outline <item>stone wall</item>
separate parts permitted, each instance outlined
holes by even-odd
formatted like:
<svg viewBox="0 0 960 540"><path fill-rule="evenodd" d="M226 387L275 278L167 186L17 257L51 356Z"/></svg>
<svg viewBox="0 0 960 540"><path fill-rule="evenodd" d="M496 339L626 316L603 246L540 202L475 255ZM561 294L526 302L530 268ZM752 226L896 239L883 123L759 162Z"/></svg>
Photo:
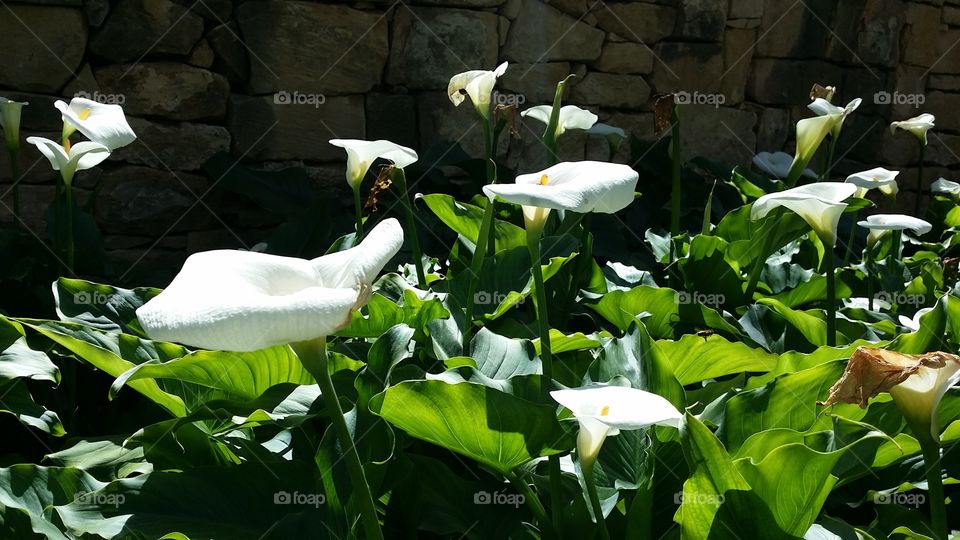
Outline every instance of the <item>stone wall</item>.
<svg viewBox="0 0 960 540"><path fill-rule="evenodd" d="M214 247L252 245L268 223L252 208L223 195L199 167L221 150L266 168L302 163L321 186L343 191L342 150L326 144L330 138L386 138L424 151L437 139L456 140L475 155L482 151L481 129L469 107L453 108L444 93L450 75L470 69L491 69L505 59L512 64L500 84L501 98L525 107L549 102L556 82L569 73L577 74L567 101L595 110L604 122L622 127L641 138L653 139L652 95L684 91L692 103L684 113L685 151L744 165L757 150L790 149L794 121L807 116L808 89L815 82L839 86L838 102L862 96L865 104L847 122L841 142L841 171L883 164L907 168L917 159L915 144L908 136L891 137L886 123L925 111L937 114L938 128L931 136L929 179L960 165L960 0L913 2L897 0L548 0L373 0L334 3L279 0L37 0L5 2L0 9L0 95L30 102L23 119L25 132L55 137L61 122L51 103L57 98L84 92L98 99L122 102L140 139L98 169L79 174L80 202L89 202L117 266L177 266L187 253ZM23 150L25 219L33 228L42 229L43 211L53 194L54 174L29 144ZM531 121L520 127L521 138L504 143L509 162L528 172L544 158L537 138L544 127ZM606 158L606 143L571 133L561 144L564 159Z"/></svg>

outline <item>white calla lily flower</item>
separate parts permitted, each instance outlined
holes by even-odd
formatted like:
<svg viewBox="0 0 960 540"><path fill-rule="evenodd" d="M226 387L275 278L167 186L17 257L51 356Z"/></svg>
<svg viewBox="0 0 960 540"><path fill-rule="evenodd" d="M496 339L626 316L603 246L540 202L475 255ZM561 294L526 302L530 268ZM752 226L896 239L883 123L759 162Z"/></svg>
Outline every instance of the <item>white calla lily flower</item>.
<svg viewBox="0 0 960 540"><path fill-rule="evenodd" d="M64 124L63 137L65 141L75 131L79 131L91 141L102 145L112 151L132 143L137 137L127 122L122 107L118 105L106 104L80 97L74 97L68 104L61 100L56 101L54 105L60 112Z"/></svg>
<svg viewBox="0 0 960 540"><path fill-rule="evenodd" d="M898 185L896 179L900 171L893 171L880 167L873 169L856 173L848 176L845 181L857 186L856 197L863 198L870 189L877 189L886 196L895 196L898 192Z"/></svg>
<svg viewBox="0 0 960 540"><path fill-rule="evenodd" d="M869 229L868 240L868 244L872 245L878 241L882 236L891 231L898 231L911 230L920 236L932 230L932 225L927 221L911 216L899 214L877 214L869 216L864 220L858 222L858 226Z"/></svg>
<svg viewBox="0 0 960 540"><path fill-rule="evenodd" d="M347 155L346 179L353 189L357 190L370 167L376 159L381 158L393 162L395 166L402 169L418 160L418 155L414 150L386 140L369 141L352 139L331 139L329 144L346 149Z"/></svg>
<svg viewBox="0 0 960 540"><path fill-rule="evenodd" d="M15 152L19 147L19 138L22 107L28 105L28 102L17 102L0 96L0 126L3 130L5 142L8 149Z"/></svg>
<svg viewBox="0 0 960 540"><path fill-rule="evenodd" d="M960 380L960 357L942 352L933 352L921 355L904 354L883 349L859 347L851 357L843 375L833 386L826 401L827 405L840 402L858 404L862 407L866 407L870 398L882 392L889 392L897 407L906 419L917 436L929 435L933 441L939 442L937 409L945 393Z"/></svg>
<svg viewBox="0 0 960 540"><path fill-rule="evenodd" d="M812 111L819 116L827 116L832 118L831 132L834 137L838 135L845 119L860 106L862 102L862 98L857 98L848 103L845 107L841 107L834 105L827 100L822 98L817 98L807 107Z"/></svg>
<svg viewBox="0 0 960 540"><path fill-rule="evenodd" d="M857 189L853 184L834 182L821 182L806 185L762 196L754 202L751 211L751 220L761 219L778 207L784 207L801 216L827 246L833 247L836 243L838 222L847 206L843 201L854 195Z"/></svg>
<svg viewBox="0 0 960 540"><path fill-rule="evenodd" d="M762 171L772 176L781 179L788 179L791 166L794 158L790 154L780 151L772 153L770 152L760 152L754 156L752 162ZM802 176L814 179L818 178L816 172L806 167L802 173Z"/></svg>
<svg viewBox="0 0 960 540"><path fill-rule="evenodd" d="M503 75L508 67L508 62L503 62L494 71L473 70L454 75L450 80L448 86L448 97L455 106L459 106L468 96L478 113L485 119L489 119L493 88L498 78Z"/></svg>
<svg viewBox="0 0 960 540"><path fill-rule="evenodd" d="M517 176L515 184L493 184L482 187L491 202L498 197L505 201L522 206L527 226L537 230L542 226L551 210L566 210L582 213L615 213L627 207L634 199L634 194L639 177L638 173L627 165L591 161L563 162L536 173Z"/></svg>
<svg viewBox="0 0 960 540"><path fill-rule="evenodd" d="M919 330L921 326L921 318L926 314L930 312L934 308L929 307L918 310L912 318L909 318L903 315L899 315L898 319L901 325L914 332Z"/></svg>
<svg viewBox="0 0 960 540"><path fill-rule="evenodd" d="M77 171L89 169L99 164L110 156L110 150L105 146L96 142L84 141L71 146L68 152L58 143L49 139L41 137L27 137L26 142L36 145L39 150L49 161L53 169L59 171L64 182L67 186L71 185L74 176Z"/></svg>
<svg viewBox="0 0 960 540"><path fill-rule="evenodd" d="M843 119L843 114L830 114L811 118L801 119L796 126L796 152L791 167L791 174L797 178L801 175L795 171L798 169L805 169L826 137Z"/></svg>
<svg viewBox="0 0 960 540"><path fill-rule="evenodd" d="M557 126L555 135L557 138L570 129L589 130L597 123L598 116L590 111L573 105L567 105L560 108ZM548 105L540 105L525 110L521 112L521 116L532 118L549 126L550 118L552 111L552 106Z"/></svg>
<svg viewBox="0 0 960 540"><path fill-rule="evenodd" d="M941 177L936 181L931 184L931 190L935 193L942 193L950 196L955 199L960 197L960 183L947 180Z"/></svg>
<svg viewBox="0 0 960 540"><path fill-rule="evenodd" d="M607 436L615 436L622 430L633 430L655 425L678 427L682 414L666 399L656 394L629 387L596 385L580 388L552 391L549 395L560 404L570 410L579 422L577 449L581 463L588 467L594 463Z"/></svg>
<svg viewBox="0 0 960 540"><path fill-rule="evenodd" d="M396 219L391 218L381 222L354 248L309 260L246 251L220 250L197 253L188 258L180 272L166 289L137 310L136 315L150 339L175 342L194 347L233 351L251 351L277 345L310 340L329 335L348 325L353 312L363 306L369 298L372 283L386 263L397 253L403 242L403 231Z"/></svg>
<svg viewBox="0 0 960 540"><path fill-rule="evenodd" d="M928 113L924 113L920 115L903 121L895 121L890 124L890 130L893 135L897 129L901 129L912 134L920 140L924 146L927 144L927 133L931 128L935 127L935 116Z"/></svg>

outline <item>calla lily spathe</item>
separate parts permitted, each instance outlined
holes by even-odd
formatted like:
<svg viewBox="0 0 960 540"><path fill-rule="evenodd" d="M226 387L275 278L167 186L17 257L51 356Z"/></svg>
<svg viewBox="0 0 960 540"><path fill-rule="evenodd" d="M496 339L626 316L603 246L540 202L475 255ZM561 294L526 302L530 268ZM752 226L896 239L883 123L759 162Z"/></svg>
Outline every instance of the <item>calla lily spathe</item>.
<svg viewBox="0 0 960 540"><path fill-rule="evenodd" d="M96 142L84 141L71 146L68 152L60 143L42 137L27 137L26 142L36 145L39 150L49 161L53 169L59 171L64 182L67 186L71 185L74 176L77 171L89 169L99 164L110 156L110 150L105 146Z"/></svg>
<svg viewBox="0 0 960 540"><path fill-rule="evenodd" d="M856 173L847 177L845 181L858 187L855 197L863 198L870 189L877 189L886 196L895 196L898 192L898 185L896 179L900 171L893 171L880 167Z"/></svg>
<svg viewBox="0 0 960 540"><path fill-rule="evenodd" d="M245 251L221 250L198 253L191 256L167 289L138 309L136 315L150 339L175 342L194 347L234 351L250 351L277 345L310 340L331 334L348 325L352 313L366 303L372 283L385 264L396 254L403 242L403 231L398 222L391 218L379 223L359 245L351 249L308 260Z"/></svg>
<svg viewBox="0 0 960 540"><path fill-rule="evenodd" d="M838 136L841 128L846 117L857 109L862 102L862 98L857 98L848 103L845 107L841 107L834 105L824 98L817 98L807 107L820 117L826 116L832 118L832 124L830 130L834 137Z"/></svg>
<svg viewBox="0 0 960 540"><path fill-rule="evenodd" d="M784 207L801 216L827 246L833 247L836 243L838 222L847 206L843 201L854 195L857 189L853 184L834 182L820 182L762 196L753 205L751 211L751 220L761 219L778 207Z"/></svg>
<svg viewBox="0 0 960 540"><path fill-rule="evenodd" d="M934 352L921 355L911 355L877 348L859 347L851 357L843 375L831 388L825 404L842 403L854 403L866 408L869 399L883 392L889 392L898 408L917 435L922 436L929 433L933 440L939 442L937 409L945 393L960 380L960 357L942 352Z"/></svg>
<svg viewBox="0 0 960 540"><path fill-rule="evenodd" d="M62 120L64 124L63 136L65 140L75 131L79 131L91 141L102 145L112 151L130 144L135 140L136 136L126 119L122 107L118 105L106 104L80 97L73 97L69 105L60 99L53 104L61 113Z"/></svg>
<svg viewBox="0 0 960 540"><path fill-rule="evenodd" d="M928 113L924 113L920 115L903 121L895 121L890 124L890 130L893 135L897 129L901 129L910 133L917 137L923 145L927 145L927 133L931 128L935 127L935 116Z"/></svg>
<svg viewBox="0 0 960 540"><path fill-rule="evenodd" d="M909 318L903 315L899 315L898 319L901 325L914 332L919 330L921 326L921 320L923 316L930 312L933 308L928 307L918 310L912 318Z"/></svg>
<svg viewBox="0 0 960 540"><path fill-rule="evenodd" d="M574 105L567 105L560 108L557 126L555 136L559 137L569 129L589 130L595 125L598 119L597 115L588 110L583 109ZM521 116L532 118L545 124L549 125L553 107L549 105L540 105L525 110L521 112Z"/></svg>
<svg viewBox="0 0 960 540"><path fill-rule="evenodd" d="M373 163L376 159L381 158L393 162L395 166L402 169L418 160L418 154L411 149L386 140L369 141L352 139L334 139L329 141L329 144L346 149L347 155L346 179L352 188L357 189Z"/></svg>
<svg viewBox="0 0 960 540"><path fill-rule="evenodd" d="M536 228L542 225L551 210L566 210L582 213L615 213L627 207L634 199L634 194L639 177L638 173L627 165L590 161L560 163L540 172L518 176L514 184L493 184L484 186L483 191L491 201L498 197L505 201L522 206L527 225Z"/></svg>
<svg viewBox="0 0 960 540"><path fill-rule="evenodd" d="M777 178L782 179L788 178L793 159L791 155L781 151L772 153L768 152L760 152L756 154L752 161L759 169ZM800 175L813 179L817 178L817 174L813 170L806 168Z"/></svg>
<svg viewBox="0 0 960 540"><path fill-rule="evenodd" d="M890 231L898 231L911 230L920 235L923 235L932 230L932 225L927 221L911 216L899 214L879 214L868 216L866 220L859 221L858 226L869 229L868 240L868 244L872 245Z"/></svg>
<svg viewBox="0 0 960 540"><path fill-rule="evenodd" d="M493 88L498 78L504 74L508 67L508 62L503 62L494 71L473 70L454 75L450 80L448 86L448 96L454 106L458 106L464 101L465 97L469 97L478 113L485 119L489 119Z"/></svg>
<svg viewBox="0 0 960 540"><path fill-rule="evenodd" d="M960 183L947 180L941 177L931 185L931 191L935 193L943 193L955 199L960 197Z"/></svg>
<svg viewBox="0 0 960 540"><path fill-rule="evenodd" d="M22 107L28 105L28 102L17 102L0 96L0 126L3 130L5 143L8 149L12 151L19 149L19 138Z"/></svg>
<svg viewBox="0 0 960 540"><path fill-rule="evenodd" d="M620 430L633 430L655 425L678 427L682 415L668 400L656 394L629 387L597 385L579 388L554 391L550 393L554 400L571 411L578 421L580 427L577 444L578 454L582 464L591 465L596 459L606 436L616 436Z"/></svg>
<svg viewBox="0 0 960 540"><path fill-rule="evenodd" d="M798 171L806 168L825 138L843 119L843 114L830 114L811 118L807 118L799 121L796 126L796 153L790 168L791 178L798 178L802 174Z"/></svg>

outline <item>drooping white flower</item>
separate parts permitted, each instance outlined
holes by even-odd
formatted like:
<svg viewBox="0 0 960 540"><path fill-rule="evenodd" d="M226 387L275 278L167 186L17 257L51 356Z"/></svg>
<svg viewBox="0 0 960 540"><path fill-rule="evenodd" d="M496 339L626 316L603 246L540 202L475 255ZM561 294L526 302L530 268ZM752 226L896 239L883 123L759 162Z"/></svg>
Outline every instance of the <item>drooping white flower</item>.
<svg viewBox="0 0 960 540"><path fill-rule="evenodd" d="M919 235L923 235L932 230L932 225L927 221L911 216L899 214L878 214L869 216L864 220L859 221L858 226L869 229L868 240L868 244L872 245L890 231L898 231L911 230Z"/></svg>
<svg viewBox="0 0 960 540"><path fill-rule="evenodd" d="M931 185L931 191L935 193L943 193L955 199L960 197L960 183L947 180L941 177Z"/></svg>
<svg viewBox="0 0 960 540"><path fill-rule="evenodd" d="M843 201L854 195L857 188L852 184L833 182L820 182L789 189L781 192L764 195L754 202L751 211L751 220L761 219L778 207L784 207L801 216L827 246L833 247L836 243L838 223L847 205Z"/></svg>
<svg viewBox="0 0 960 540"><path fill-rule="evenodd" d="M0 96L0 126L3 130L5 143L8 149L15 150L19 148L19 138L22 107L28 105L28 102L17 102Z"/></svg>
<svg viewBox="0 0 960 540"><path fill-rule="evenodd" d="M914 332L919 330L921 326L920 320L925 314L930 312L934 308L929 307L918 310L912 318L909 318L903 315L899 315L898 319L901 325Z"/></svg>
<svg viewBox="0 0 960 540"><path fill-rule="evenodd" d="M39 150L49 161L53 169L59 171L64 182L67 186L71 185L75 173L80 170L84 170L94 167L109 157L110 151L107 147L96 142L84 141L71 146L68 152L60 143L42 137L27 137L26 142L36 145Z"/></svg>
<svg viewBox="0 0 960 540"><path fill-rule="evenodd" d="M870 398L882 392L889 392L898 408L917 436L930 436L935 441L939 441L937 409L945 393L960 380L960 357L942 352L934 352L921 355L904 354L883 349L859 347L851 357L843 375L832 387L824 404L842 403L855 403L865 408Z"/></svg>
<svg viewBox="0 0 960 540"><path fill-rule="evenodd" d="M573 105L567 105L560 108L555 136L558 138L569 129L589 130L595 125L598 119L597 115L589 111ZM521 116L532 118L549 126L550 118L552 111L552 106L548 105L540 105L525 110L521 112Z"/></svg>
<svg viewBox="0 0 960 540"><path fill-rule="evenodd" d="M189 257L169 287L138 309L136 313L141 325L151 339L176 342L195 347L233 351L250 351L277 345L309 340L334 333L349 323L352 312L364 305L369 298L371 284L385 264L396 254L403 242L403 230L393 218L380 222L357 247L309 260L246 251L220 250L197 253Z"/></svg>
<svg viewBox="0 0 960 540"><path fill-rule="evenodd" d="M810 162L826 136L843 120L843 114L828 114L826 115L803 119L796 124L796 153L791 165L789 178L797 179Z"/></svg>
<svg viewBox="0 0 960 540"><path fill-rule="evenodd" d="M346 178L351 187L356 190L359 186L371 166L376 159L381 158L393 162L395 166L402 169L417 161L418 157L417 153L411 149L386 140L369 141L352 139L331 139L329 144L346 149L347 159Z"/></svg>
<svg viewBox="0 0 960 540"><path fill-rule="evenodd" d="M752 161L758 168L774 177L781 179L788 178L793 159L791 155L781 151L772 153L768 152L760 152L754 157ZM817 173L807 167L802 173L803 176L813 179L817 179Z"/></svg>
<svg viewBox="0 0 960 540"><path fill-rule="evenodd" d="M666 399L656 394L628 387L599 385L579 388L554 391L550 393L554 400L571 411L580 424L577 445L578 454L582 464L591 465L596 459L606 436L616 436L620 430L633 430L655 425L678 427L682 414Z"/></svg>
<svg viewBox="0 0 960 540"><path fill-rule="evenodd" d="M454 75L450 80L448 86L448 97L455 106L459 106L468 96L479 114L485 119L489 119L493 88L498 78L504 74L508 66L508 62L503 62L494 71L472 70Z"/></svg>
<svg viewBox="0 0 960 540"><path fill-rule="evenodd" d="M928 113L924 113L920 115L903 121L895 121L890 124L890 130L893 135L897 129L901 129L910 133L917 137L925 146L927 143L927 133L931 128L935 127L935 116Z"/></svg>
<svg viewBox="0 0 960 540"><path fill-rule="evenodd" d="M493 184L484 186L483 191L491 201L498 197L503 200L521 206L528 226L535 228L542 226L551 209L572 211L580 213L615 213L625 208L632 202L639 177L638 173L627 165L591 161L562 162L540 172L518 176L514 184Z"/></svg>
<svg viewBox="0 0 960 540"><path fill-rule="evenodd" d="M855 197L863 198L870 189L877 189L886 196L895 196L898 192L898 185L896 179L900 171L893 171L880 167L856 173L848 176L845 181L858 187Z"/></svg>
<svg viewBox="0 0 960 540"><path fill-rule="evenodd" d="M122 107L118 105L100 103L96 101L80 97L74 97L68 104L61 100L56 101L54 105L60 112L64 124L63 137L65 141L75 131L79 131L91 141L102 145L112 151L132 143L137 137L127 122Z"/></svg>
<svg viewBox="0 0 960 540"><path fill-rule="evenodd" d="M822 98L817 98L807 107L812 111L819 116L824 116L832 118L832 123L830 128L831 132L834 137L838 136L846 117L858 108L862 102L862 98L857 98L848 103L845 107L841 107L834 105L827 100Z"/></svg>

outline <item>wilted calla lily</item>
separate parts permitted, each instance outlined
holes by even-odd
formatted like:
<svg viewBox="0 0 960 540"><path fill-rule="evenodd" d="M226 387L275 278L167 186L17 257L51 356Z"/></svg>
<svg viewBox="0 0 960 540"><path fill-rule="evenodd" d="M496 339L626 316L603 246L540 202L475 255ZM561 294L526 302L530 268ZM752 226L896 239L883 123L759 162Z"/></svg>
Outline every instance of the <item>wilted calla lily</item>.
<svg viewBox="0 0 960 540"><path fill-rule="evenodd" d="M72 145L68 151L57 142L41 137L28 137L26 141L36 146L49 161L53 169L59 171L64 182L67 186L71 185L74 176L77 171L91 168L97 165L109 157L111 151L105 146L96 142L86 141Z"/></svg>
<svg viewBox="0 0 960 540"><path fill-rule="evenodd" d="M846 105L846 107L841 107L834 105L824 98L817 98L807 107L819 116L827 116L833 118L833 123L831 127L831 132L834 137L838 135L846 117L858 108L863 100L856 98Z"/></svg>
<svg viewBox="0 0 960 540"><path fill-rule="evenodd" d="M864 197L870 189L877 189L886 196L895 196L898 192L898 185L896 179L900 171L893 171L880 167L869 170L860 172L850 175L846 178L846 182L856 185L858 189L855 196L860 198Z"/></svg>
<svg viewBox="0 0 960 540"><path fill-rule="evenodd" d="M0 96L0 127L3 128L5 143L10 152L19 149L19 137L22 107L30 103L24 102L18 102Z"/></svg>
<svg viewBox="0 0 960 540"><path fill-rule="evenodd" d="M911 216L899 214L879 214L868 216L866 220L859 221L858 226L869 229L868 240L868 244L872 245L878 241L882 236L890 231L896 231L911 230L920 235L923 235L932 230L932 225L927 221Z"/></svg>
<svg viewBox="0 0 960 540"><path fill-rule="evenodd" d="M455 106L459 106L464 101L466 95L470 98L478 113L485 119L489 119L492 92L498 78L504 74L508 66L508 62L503 62L494 71L473 70L454 75L450 80L448 86L448 97Z"/></svg>
<svg viewBox="0 0 960 540"><path fill-rule="evenodd" d="M904 354L879 348L859 347L851 357L843 375L831 388L825 404L842 403L854 403L866 408L869 399L883 392L889 392L903 415L910 423L912 428L921 429L920 436L929 433L935 442L940 439L937 430L937 407L948 389L960 380L960 357L942 352L934 352L921 355Z"/></svg>
<svg viewBox="0 0 960 540"><path fill-rule="evenodd" d="M639 429L653 425L678 426L682 415L668 400L656 394L629 387L599 385L580 388L552 391L550 394L557 402L571 411L578 421L580 428L578 436L577 449L581 463L592 464L596 459L606 437L617 435L621 429L628 430Z"/></svg>
<svg viewBox="0 0 960 540"><path fill-rule="evenodd" d="M73 97L69 105L60 99L53 104L61 113L64 125L63 130L63 138L65 142L73 132L79 131L91 141L103 145L112 151L132 143L137 137L127 122L122 107L118 105L106 104L80 97Z"/></svg>
<svg viewBox="0 0 960 540"><path fill-rule="evenodd" d="M923 145L927 145L927 133L931 128L935 127L935 116L928 113L924 113L920 115L903 121L895 121L890 124L890 130L893 135L897 129L901 129L912 134L920 140Z"/></svg>
<svg viewBox="0 0 960 540"><path fill-rule="evenodd" d="M932 192L937 193L942 193L956 199L956 198L960 197L960 183L947 180L942 177L932 183L931 188Z"/></svg>
<svg viewBox="0 0 960 540"><path fill-rule="evenodd" d="M411 149L386 140L369 141L352 139L331 139L329 144L346 149L347 159L346 178L350 186L357 189L374 161L379 158L391 161L398 167L402 169L417 161L418 157L417 153Z"/></svg>
<svg viewBox="0 0 960 540"><path fill-rule="evenodd" d="M573 105L567 105L560 108L558 121L555 136L558 137L570 129L589 130L595 125L598 119L597 115L589 111ZM521 116L532 118L549 126L550 118L552 111L552 106L546 105L541 105L521 111Z"/></svg>
<svg viewBox="0 0 960 540"><path fill-rule="evenodd" d="M752 161L760 170L780 179L784 179L788 178L793 159L792 155L779 151L774 153L766 152L760 152L754 157ZM812 170L808 168L802 171L801 175L813 179L817 178L817 174Z"/></svg>
<svg viewBox="0 0 960 540"><path fill-rule="evenodd" d="M755 220L763 218L777 207L784 207L801 216L827 246L832 247L836 245L838 222L848 204L841 202L854 195L857 189L853 184L834 182L820 182L762 196L753 205L750 219Z"/></svg>
<svg viewBox="0 0 960 540"><path fill-rule="evenodd" d="M484 186L483 191L492 202L497 197L510 203L521 205L528 228L538 229L546 219L551 209L572 211L580 213L615 213L627 207L634 200L634 193L639 177L638 173L627 165L591 161L560 163L537 173L517 176L515 184L493 184Z"/></svg>
<svg viewBox="0 0 960 540"><path fill-rule="evenodd" d="M308 260L243 251L221 250L198 253L189 257L168 288L137 310L137 317L150 339L176 342L195 347L234 351L251 351L276 345L305 341L332 334L349 323L352 312L364 305L369 297L371 284L385 264L396 254L403 242L403 230L393 218L381 221L357 247Z"/></svg>

